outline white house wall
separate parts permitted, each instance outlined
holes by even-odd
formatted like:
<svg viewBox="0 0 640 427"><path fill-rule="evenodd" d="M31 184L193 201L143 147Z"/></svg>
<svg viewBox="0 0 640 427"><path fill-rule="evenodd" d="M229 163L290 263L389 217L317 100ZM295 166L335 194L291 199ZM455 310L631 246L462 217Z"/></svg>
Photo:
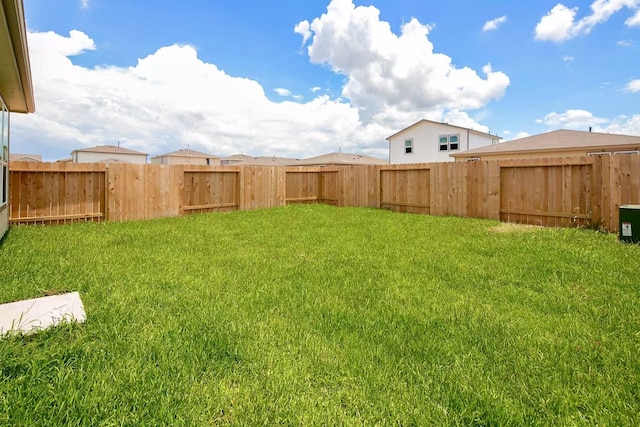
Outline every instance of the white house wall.
<svg viewBox="0 0 640 427"><path fill-rule="evenodd" d="M8 228L8 214L9 210L8 208L8 204L1 208L0 209L0 239L4 235Z"/></svg>
<svg viewBox="0 0 640 427"><path fill-rule="evenodd" d="M442 162L451 162L455 160L449 154L462 152L471 149L478 148L492 144L492 140L498 138L480 135L466 129L452 126L442 123L423 122L391 138L389 143L390 147L390 164L397 164L419 163ZM442 135L451 135L458 133L460 137L459 142L460 149L456 151L439 151L439 137ZM405 154L405 141L409 139L413 139L413 150L412 154Z"/></svg>
<svg viewBox="0 0 640 427"><path fill-rule="evenodd" d="M167 164L167 157L163 156L161 157L155 157L150 159L150 163L153 164Z"/></svg>
<svg viewBox="0 0 640 427"><path fill-rule="evenodd" d="M90 163L111 162L115 160L130 163L146 163L146 154L135 154L113 153L85 152L76 152L75 155L74 161L78 163Z"/></svg>
<svg viewBox="0 0 640 427"><path fill-rule="evenodd" d="M181 164L188 165L208 165L212 166L216 165L220 165L220 161L216 158L195 157L179 156L162 156L158 157L154 157L149 161L153 164L158 164L181 165Z"/></svg>

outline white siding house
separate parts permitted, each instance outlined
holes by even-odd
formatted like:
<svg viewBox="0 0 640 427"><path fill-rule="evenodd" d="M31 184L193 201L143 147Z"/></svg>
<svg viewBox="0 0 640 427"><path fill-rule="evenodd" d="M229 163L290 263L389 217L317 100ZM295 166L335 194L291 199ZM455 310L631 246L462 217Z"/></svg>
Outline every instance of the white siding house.
<svg viewBox="0 0 640 427"><path fill-rule="evenodd" d="M120 147L112 146L107 145L75 150L71 154L73 163L107 163L114 162L137 163L147 163L147 154L140 152Z"/></svg>
<svg viewBox="0 0 640 427"><path fill-rule="evenodd" d="M426 120L421 120L387 138L389 142L390 164L445 162L455 161L449 154L453 154L498 143L502 138L498 136L463 127Z"/></svg>
<svg viewBox="0 0 640 427"><path fill-rule="evenodd" d="M3 0L0 4L0 64L0 239L4 235L9 226L9 199L10 119L10 113L31 113L35 111L35 106L27 41L27 31L22 0Z"/></svg>
<svg viewBox="0 0 640 427"><path fill-rule="evenodd" d="M150 159L150 164L182 164L205 165L220 165L220 161L219 157L209 154L189 149L181 149L173 152L155 156Z"/></svg>

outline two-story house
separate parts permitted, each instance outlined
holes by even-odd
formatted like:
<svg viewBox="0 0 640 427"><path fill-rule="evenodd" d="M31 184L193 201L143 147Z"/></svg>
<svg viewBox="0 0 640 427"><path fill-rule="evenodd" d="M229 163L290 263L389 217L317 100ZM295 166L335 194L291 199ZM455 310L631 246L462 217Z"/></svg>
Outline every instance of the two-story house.
<svg viewBox="0 0 640 427"><path fill-rule="evenodd" d="M450 155L498 143L502 138L498 136L468 128L424 119L388 137L390 158L390 164L426 163L437 162L450 162L455 160Z"/></svg>

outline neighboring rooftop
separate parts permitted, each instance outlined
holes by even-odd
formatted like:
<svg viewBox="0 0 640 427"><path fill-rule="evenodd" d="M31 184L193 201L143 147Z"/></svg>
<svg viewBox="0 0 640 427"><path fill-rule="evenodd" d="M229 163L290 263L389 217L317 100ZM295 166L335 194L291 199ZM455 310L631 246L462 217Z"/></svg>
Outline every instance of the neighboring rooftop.
<svg viewBox="0 0 640 427"><path fill-rule="evenodd" d="M9 161L25 161L38 162L42 162L42 155L38 154L24 154L10 153Z"/></svg>
<svg viewBox="0 0 640 427"><path fill-rule="evenodd" d="M296 165L306 166L323 165L370 165L389 164L388 160L381 159L365 155L337 152L333 152L301 160L296 163Z"/></svg>
<svg viewBox="0 0 640 427"><path fill-rule="evenodd" d="M121 147L108 145L102 145L104 146L99 146L80 149L77 149L72 152L72 154L75 152L94 152L98 153L121 154L135 154L146 155L146 153L141 152Z"/></svg>
<svg viewBox="0 0 640 427"><path fill-rule="evenodd" d="M331 165L363 165L388 164L389 161L365 155L333 152L305 159L299 159L271 156L255 157L241 154L220 158L221 165L248 165L271 166L308 166Z"/></svg>
<svg viewBox="0 0 640 427"><path fill-rule="evenodd" d="M300 161L297 159L290 158L271 156L272 157L267 156L255 157L242 154L238 154L230 156L219 158L222 166L239 165L271 166L288 166L295 165Z"/></svg>
<svg viewBox="0 0 640 427"><path fill-rule="evenodd" d="M397 136L408 130L425 123L444 125L460 129L467 131L472 132L479 135L486 136L499 139L502 139L502 137L470 128L454 125L449 123L433 121L431 120L423 119L419 121L386 138L388 140Z"/></svg>
<svg viewBox="0 0 640 427"><path fill-rule="evenodd" d="M640 136L579 131L571 130L557 130L510 141L450 155L454 157L471 157L480 155L537 152L543 153L547 152L570 151L577 149L582 149L595 151L640 150Z"/></svg>
<svg viewBox="0 0 640 427"><path fill-rule="evenodd" d="M179 150L172 152L154 156L151 158L168 157L178 157L199 158L218 158L218 156L213 155L190 149L179 149Z"/></svg>

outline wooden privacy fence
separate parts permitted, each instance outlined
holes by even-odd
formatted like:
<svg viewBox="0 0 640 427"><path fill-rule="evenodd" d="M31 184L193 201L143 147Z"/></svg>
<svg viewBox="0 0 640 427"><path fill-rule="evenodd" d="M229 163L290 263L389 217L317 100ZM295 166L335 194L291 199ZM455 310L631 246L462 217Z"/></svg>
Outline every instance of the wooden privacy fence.
<svg viewBox="0 0 640 427"><path fill-rule="evenodd" d="M295 203L325 203L341 206L380 208L402 212L482 218L547 226L601 225L611 231L618 231L618 207L623 204L640 204L640 155L620 155L587 157L370 166L307 167L157 165L44 163L15 162L10 164L10 222L15 223L61 223L79 221L115 221L147 219L201 212L259 209Z"/></svg>
<svg viewBox="0 0 640 427"><path fill-rule="evenodd" d="M11 223L66 223L81 220L102 221L106 219L106 170L103 164L49 163L23 162L11 162L10 167L9 199L10 205L9 219Z"/></svg>

